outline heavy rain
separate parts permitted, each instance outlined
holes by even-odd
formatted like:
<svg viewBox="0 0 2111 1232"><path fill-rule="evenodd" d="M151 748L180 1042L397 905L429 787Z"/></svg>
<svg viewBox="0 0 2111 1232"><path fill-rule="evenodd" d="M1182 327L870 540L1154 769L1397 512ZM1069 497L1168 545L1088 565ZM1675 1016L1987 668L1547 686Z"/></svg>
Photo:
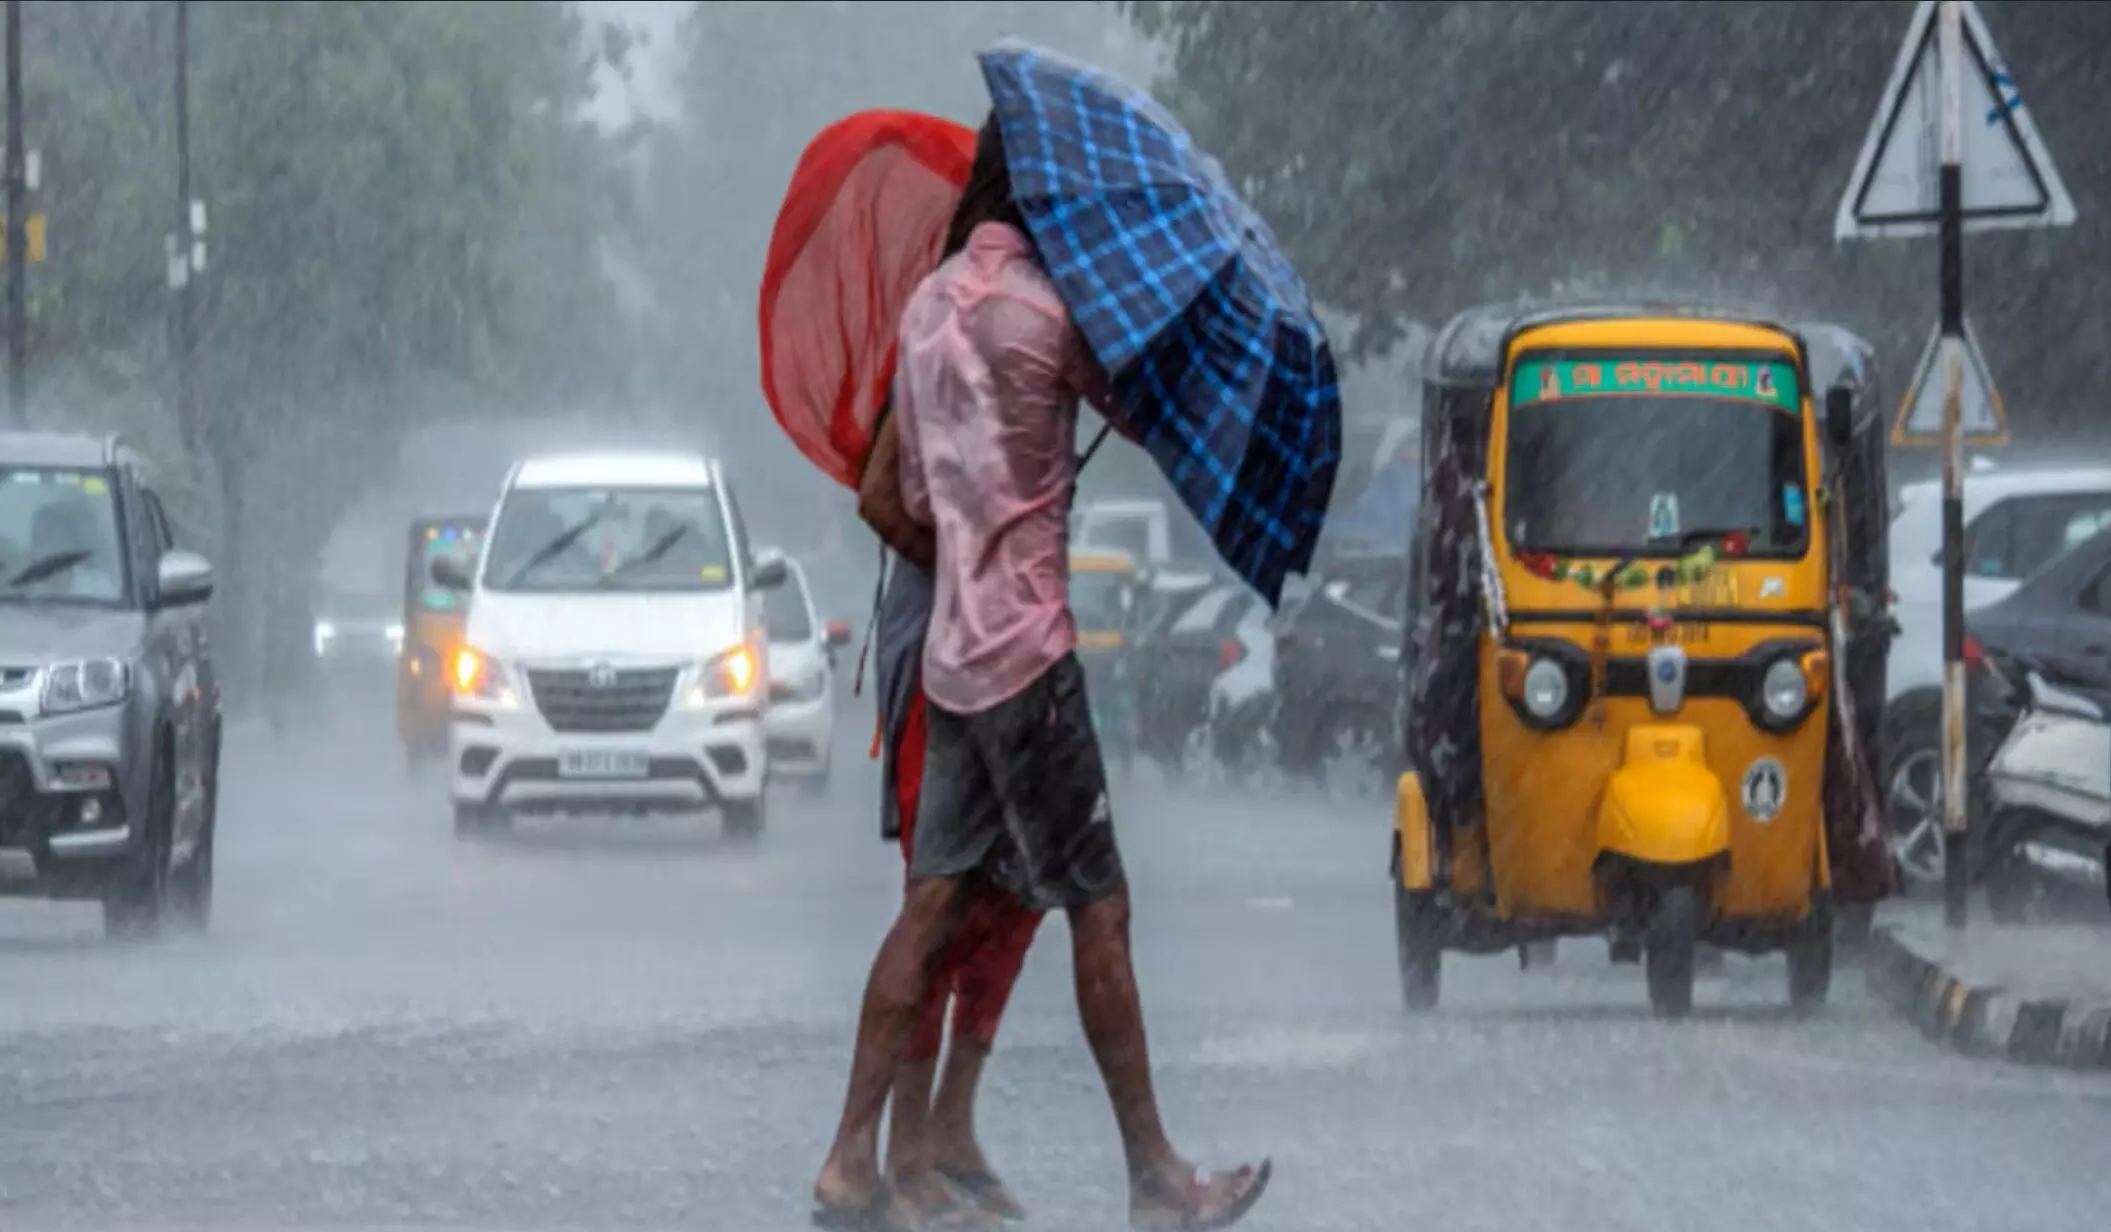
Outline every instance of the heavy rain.
<svg viewBox="0 0 2111 1232"><path fill-rule="evenodd" d="M1056 1228L2084 1230L2111 1205L2111 448L2099 340L2111 335L2111 5L2025 0L1490 3L1206 0L5 0L6 415L0 434L0 1231Z"/></svg>

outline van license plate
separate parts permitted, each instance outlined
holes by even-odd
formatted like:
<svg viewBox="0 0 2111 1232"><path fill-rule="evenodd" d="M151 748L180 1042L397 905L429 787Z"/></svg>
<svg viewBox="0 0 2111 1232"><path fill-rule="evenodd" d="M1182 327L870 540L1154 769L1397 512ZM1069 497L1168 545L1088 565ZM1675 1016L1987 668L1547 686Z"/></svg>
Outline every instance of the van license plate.
<svg viewBox="0 0 2111 1232"><path fill-rule="evenodd" d="M563 753L559 760L559 774L565 778L612 779L633 779L647 777L650 767L650 759L645 753L613 750L578 750Z"/></svg>

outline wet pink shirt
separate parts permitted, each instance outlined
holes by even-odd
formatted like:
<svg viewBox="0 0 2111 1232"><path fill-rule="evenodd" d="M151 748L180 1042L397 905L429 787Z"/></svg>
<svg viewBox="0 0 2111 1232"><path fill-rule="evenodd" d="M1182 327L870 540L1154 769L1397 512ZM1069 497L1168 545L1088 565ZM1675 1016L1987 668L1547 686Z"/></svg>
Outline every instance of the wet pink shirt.
<svg viewBox="0 0 2111 1232"><path fill-rule="evenodd" d="M1104 409L1109 403L1104 380L1025 236L1007 225L987 222L974 231L967 246L924 280L903 310L895 384L904 503L911 514L936 526L937 550L934 607L924 655L923 686L932 702L956 714L982 711L1015 695L1077 645L1068 595L1068 521L1075 481L1077 404L1082 396Z"/></svg>

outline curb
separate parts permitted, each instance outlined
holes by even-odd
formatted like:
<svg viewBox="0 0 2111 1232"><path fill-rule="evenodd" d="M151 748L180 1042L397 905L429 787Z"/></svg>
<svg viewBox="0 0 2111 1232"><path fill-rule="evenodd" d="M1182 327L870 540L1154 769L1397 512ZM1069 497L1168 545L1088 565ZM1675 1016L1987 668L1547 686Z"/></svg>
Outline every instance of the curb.
<svg viewBox="0 0 2111 1232"><path fill-rule="evenodd" d="M1867 970L1868 987L1874 995L1936 1042L1967 1055L2000 1058L2019 1063L2085 1070L2111 1070L2111 1004L2058 998L2025 1000L1995 984L1973 985L1916 950L1896 929L1880 927L1872 934Z"/></svg>

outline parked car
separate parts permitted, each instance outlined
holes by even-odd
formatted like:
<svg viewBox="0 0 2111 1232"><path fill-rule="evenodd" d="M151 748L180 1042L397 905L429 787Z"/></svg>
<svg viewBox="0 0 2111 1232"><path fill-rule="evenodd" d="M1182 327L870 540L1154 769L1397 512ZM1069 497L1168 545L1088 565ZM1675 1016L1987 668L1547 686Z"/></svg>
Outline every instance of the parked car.
<svg viewBox="0 0 2111 1232"><path fill-rule="evenodd" d="M836 701L834 654L849 641L850 627L843 621L820 622L801 562L788 557L786 583L764 593L764 624L768 639L769 697L764 726L771 777L797 781L813 791L824 789L831 773Z"/></svg>
<svg viewBox="0 0 2111 1232"><path fill-rule="evenodd" d="M1217 582L1179 606L1168 605L1166 618L1143 630L1130 650L1129 668L1136 695L1138 750L1175 776L1193 771L1212 755L1210 726L1212 686L1227 665L1228 645L1236 646L1235 630L1250 609L1263 605L1250 589L1237 582Z"/></svg>
<svg viewBox="0 0 2111 1232"><path fill-rule="evenodd" d="M1886 809L1901 875L1908 889L1933 886L1941 879L1942 544L1940 484L1927 480L1903 487L1889 534L1894 613L1898 629L1887 659L1887 702L1881 751ZM2111 469L2069 470L1979 470L1965 477L1964 599L1973 630L1981 629L1987 607L2014 595L2024 580L2066 549L2111 524ZM1991 753L1974 732L1968 739L1969 759L1977 766Z"/></svg>
<svg viewBox="0 0 2111 1232"><path fill-rule="evenodd" d="M752 551L731 483L718 462L685 454L546 456L514 465L492 519L490 541L473 578L454 557L432 564L435 582L471 592L464 645L450 666L455 693L450 734L451 791L458 836L502 828L518 813L681 813L716 810L729 837L751 839L765 827L767 650L762 621L763 594L787 583L789 570L781 554Z"/></svg>
<svg viewBox="0 0 2111 1232"><path fill-rule="evenodd" d="M0 433L0 895L101 901L106 935L136 938L156 933L170 916L193 930L207 927L212 910L221 720L219 681L203 624L214 576L204 558L176 546L163 505L141 460L115 438L76 435Z"/></svg>
<svg viewBox="0 0 2111 1232"><path fill-rule="evenodd" d="M1406 558L1399 552L1375 552L1334 556L1315 570L1314 586L1301 603L1284 608L1277 625L1273 668L1276 702L1272 732L1284 772L1292 777L1314 779L1357 794L1387 793L1399 766L1399 659L1404 629Z"/></svg>
<svg viewBox="0 0 2111 1232"><path fill-rule="evenodd" d="M1276 767L1276 753L1272 727L1276 702L1274 687L1275 643L1270 610L1257 600L1248 604L1223 642L1219 671L1209 688L1209 746L1221 771L1234 783L1246 783Z"/></svg>

